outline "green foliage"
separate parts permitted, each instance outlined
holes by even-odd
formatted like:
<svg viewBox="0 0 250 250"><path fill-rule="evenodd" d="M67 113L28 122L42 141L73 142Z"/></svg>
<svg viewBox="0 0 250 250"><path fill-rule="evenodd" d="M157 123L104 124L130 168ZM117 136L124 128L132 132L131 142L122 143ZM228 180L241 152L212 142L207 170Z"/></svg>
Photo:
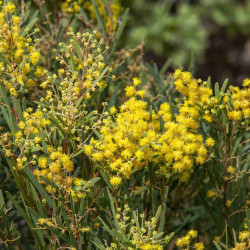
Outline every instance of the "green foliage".
<svg viewBox="0 0 250 250"><path fill-rule="evenodd" d="M167 72L171 63L177 64L189 61L190 71L194 69L194 58L204 51L207 36L200 21L201 17L213 19L218 25L227 27L229 31L247 32L248 17L223 18L231 15L231 7L226 5L224 1L196 1L190 8L189 1L179 2L176 12L172 9L173 5L168 2L161 4L150 1L133 1L131 12L140 8L145 12L140 24L130 31L135 41L146 34L146 46L152 46L157 54L167 53L171 56L160 70L156 64L144 64L142 45L129 49L118 49L125 38L124 30L129 20L129 10L121 7L118 2L102 1L68 1L67 7L60 6L63 1L35 1L17 1L16 9L11 0L1 4L0 27L0 234L0 248L7 249L158 249L204 249L204 244L209 249L249 249L249 160L249 130L250 114L249 93L250 79L244 80L242 88L227 87L227 80L221 85L193 78L189 72L177 70L173 74ZM239 4L236 11L248 11ZM204 10L210 8L210 17L205 16ZM145 15L152 10L152 19ZM119 7L118 15L113 6ZM188 58L192 50L195 56Z"/></svg>
<svg viewBox="0 0 250 250"><path fill-rule="evenodd" d="M140 0L136 1L130 1L127 5L131 7L131 19L128 31L128 39L126 39L126 45L130 46L134 46L142 41L143 38L147 50L153 51L157 56L171 58L173 66L188 65L191 55L195 56L197 61L204 59L204 54L205 50L209 45L209 37L220 32L221 29L225 29L229 37L233 37L240 33L249 36L249 29L250 19L249 17L250 5L249 1L222 0L222 1L211 0L181 1L153 1Z"/></svg>

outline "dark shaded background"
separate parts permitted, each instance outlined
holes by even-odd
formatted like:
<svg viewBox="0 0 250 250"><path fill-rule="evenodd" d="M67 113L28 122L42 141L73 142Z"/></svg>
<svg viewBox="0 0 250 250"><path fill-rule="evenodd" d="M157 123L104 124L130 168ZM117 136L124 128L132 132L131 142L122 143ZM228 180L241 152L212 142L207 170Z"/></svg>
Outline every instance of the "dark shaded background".
<svg viewBox="0 0 250 250"><path fill-rule="evenodd" d="M129 47L135 46L140 41L144 38L145 44L145 60L150 62L154 60L160 68L164 63L168 59L172 60L170 71L178 67L189 69L191 59L195 66L194 75L206 80L210 75L213 83L218 82L221 84L227 78L229 78L229 84L240 85L243 79L249 77L250 73L250 1L240 0L182 0L122 0L122 6L130 8L131 15L124 41L125 45ZM176 62L174 58L178 56L178 53L183 53L183 58ZM161 31L156 33L153 25ZM159 52L159 46L164 48ZM185 46L187 44L191 44L191 47Z"/></svg>

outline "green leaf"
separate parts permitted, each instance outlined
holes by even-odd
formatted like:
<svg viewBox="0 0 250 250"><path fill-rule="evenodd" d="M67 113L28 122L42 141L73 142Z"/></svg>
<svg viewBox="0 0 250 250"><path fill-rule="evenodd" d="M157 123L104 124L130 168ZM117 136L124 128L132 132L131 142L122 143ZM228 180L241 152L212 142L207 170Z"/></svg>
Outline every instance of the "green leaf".
<svg viewBox="0 0 250 250"><path fill-rule="evenodd" d="M94 7L95 14L97 19L98 26L102 33L105 34L106 34L105 27L103 21L99 12L96 0L91 0L91 2Z"/></svg>
<svg viewBox="0 0 250 250"><path fill-rule="evenodd" d="M72 157L73 158L79 155L84 151L84 147L82 147L82 149L75 153Z"/></svg>
<svg viewBox="0 0 250 250"><path fill-rule="evenodd" d="M153 211L152 212L154 217L156 214L156 206L157 202L155 186L155 177L153 169L153 167L152 163L149 163L148 166L148 170L150 182L150 189L152 206Z"/></svg>
<svg viewBox="0 0 250 250"><path fill-rule="evenodd" d="M214 244L218 250L223 250L221 248L216 241L213 241Z"/></svg>
<svg viewBox="0 0 250 250"><path fill-rule="evenodd" d="M200 121L215 129L218 130L219 130L219 127L213 123L206 120L207 119L201 118Z"/></svg>
<svg viewBox="0 0 250 250"><path fill-rule="evenodd" d="M113 54L116 48L118 42L121 36L127 21L129 12L129 9L126 9L121 19L121 24L120 24L118 29L115 35L115 39L111 48L111 50L107 60L109 61Z"/></svg>
<svg viewBox="0 0 250 250"><path fill-rule="evenodd" d="M30 180L33 184L36 189L37 189L47 202L50 206L52 209L53 207L53 202L51 198L50 198L48 194L32 173L26 166L24 169L24 170Z"/></svg>
<svg viewBox="0 0 250 250"><path fill-rule="evenodd" d="M110 201L110 205L113 216L115 223L116 229L119 230L120 229L119 224L116 218L116 213L114 203L111 195L108 189L107 193L108 191L108 196Z"/></svg>
<svg viewBox="0 0 250 250"><path fill-rule="evenodd" d="M34 226L32 222L25 211L24 210L18 203L11 194L7 191L6 190L6 194L8 198L20 213L22 217L23 217L27 224L28 224L29 228L34 228ZM42 242L41 244L40 239L36 231L34 230L32 230L32 232L35 238L36 242L42 250Z"/></svg>
<svg viewBox="0 0 250 250"><path fill-rule="evenodd" d="M211 77L208 77L207 84L208 88L212 89L210 88L212 88L211 85Z"/></svg>
<svg viewBox="0 0 250 250"><path fill-rule="evenodd" d="M100 83L100 81L108 70L109 68L109 66L107 66L98 77L95 81L93 85L94 88L99 81Z"/></svg>
<svg viewBox="0 0 250 250"><path fill-rule="evenodd" d="M231 157L235 156L235 154L243 137L245 135L243 134L240 136L239 136L234 144L234 146L233 150L231 154Z"/></svg>
<svg viewBox="0 0 250 250"><path fill-rule="evenodd" d="M4 202L3 193L2 195L2 190L0 188L0 205L1 207Z"/></svg>
<svg viewBox="0 0 250 250"><path fill-rule="evenodd" d="M79 45L77 38L74 36L73 38L75 45L76 51L79 59L81 63L83 62L83 58L82 51Z"/></svg>
<svg viewBox="0 0 250 250"><path fill-rule="evenodd" d="M250 210L247 206L246 211L247 219L246 223L249 231L250 229Z"/></svg>
<svg viewBox="0 0 250 250"><path fill-rule="evenodd" d="M18 100L14 100L13 103L15 109L18 117L20 119L18 120L23 120L23 114L22 109L20 104L20 100L16 99Z"/></svg>
<svg viewBox="0 0 250 250"><path fill-rule="evenodd" d="M46 134L43 130L42 132L39 128L39 135L42 141L42 144L44 151L47 155L48 157L49 155L46 142L45 143ZM49 163L50 163L50 158L49 157L47 158Z"/></svg>
<svg viewBox="0 0 250 250"><path fill-rule="evenodd" d="M88 181L91 182L93 184L97 182L102 178L99 177L95 177L97 178L94 178Z"/></svg>
<svg viewBox="0 0 250 250"><path fill-rule="evenodd" d="M159 206L155 215L156 222L158 222L159 216L160 218L161 210L161 206Z"/></svg>
<svg viewBox="0 0 250 250"><path fill-rule="evenodd" d="M28 210L30 214L32 219L33 219L34 223L36 229L35 229L40 240L42 245L45 246L46 244L44 239L43 234L41 229L39 229L40 227L41 226L37 224L37 220L40 218L39 215L32 209L33 208L27 207L27 211Z"/></svg>
<svg viewBox="0 0 250 250"><path fill-rule="evenodd" d="M57 127L61 133L60 132L60 136L64 139L64 134L65 132L58 122L56 118L52 115L51 114L47 114L48 119L50 120L53 125L55 125L55 127Z"/></svg>
<svg viewBox="0 0 250 250"><path fill-rule="evenodd" d="M138 231L141 235L141 229L138 218L137 214L133 211L133 217L135 221L137 228Z"/></svg>
<svg viewBox="0 0 250 250"><path fill-rule="evenodd" d="M80 15L78 15L79 18L83 18L84 22L88 23L89 21L89 19L85 11L81 8L80 11Z"/></svg>
<svg viewBox="0 0 250 250"><path fill-rule="evenodd" d="M28 204L30 207L32 204L22 183L21 180L20 176L17 173L15 169L14 171L14 165L13 161L9 160L11 159L6 158L8 164L14 177L16 183L19 190L20 191L23 198Z"/></svg>
<svg viewBox="0 0 250 250"><path fill-rule="evenodd" d="M37 18L39 11L37 10L32 17L28 25L25 25L22 29L20 33L21 36L26 36L28 31L30 31L35 24L37 20Z"/></svg>
<svg viewBox="0 0 250 250"><path fill-rule="evenodd" d="M169 67L171 63L171 59L167 59L162 67L160 71L160 74L164 74L167 70Z"/></svg>
<svg viewBox="0 0 250 250"><path fill-rule="evenodd" d="M220 91L221 94L225 92L228 82L228 80L227 78L224 82Z"/></svg>
<svg viewBox="0 0 250 250"><path fill-rule="evenodd" d="M73 71L74 72L78 71L76 70L76 66L73 53L72 52L70 49L64 48L65 52L70 55L70 59L69 62L70 66Z"/></svg>
<svg viewBox="0 0 250 250"><path fill-rule="evenodd" d="M225 244L221 243L220 242L221 246L224 246L222 247L226 250L230 250L230 248L228 248Z"/></svg>
<svg viewBox="0 0 250 250"><path fill-rule="evenodd" d="M66 211L64 207L63 206L62 204L60 207L61 209L64 221L68 230L69 236L70 236L70 240L71 244L75 247L77 247L77 243L75 239L74 238L73 234L70 227L70 222L66 213Z"/></svg>
<svg viewBox="0 0 250 250"><path fill-rule="evenodd" d="M218 101L220 98L219 84L217 83L215 83L215 95Z"/></svg>
<svg viewBox="0 0 250 250"><path fill-rule="evenodd" d="M164 189L164 194L162 204L162 208L160 220L159 232L164 232L165 219L166 211L166 205L168 194L169 188L167 185Z"/></svg>

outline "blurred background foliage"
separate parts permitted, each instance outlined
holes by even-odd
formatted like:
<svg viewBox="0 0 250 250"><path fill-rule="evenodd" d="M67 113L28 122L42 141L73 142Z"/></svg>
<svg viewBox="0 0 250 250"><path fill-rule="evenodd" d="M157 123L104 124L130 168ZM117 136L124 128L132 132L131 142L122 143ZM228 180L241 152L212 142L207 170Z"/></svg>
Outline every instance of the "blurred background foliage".
<svg viewBox="0 0 250 250"><path fill-rule="evenodd" d="M173 67L182 66L187 67L192 59L197 65L195 73L197 77L201 77L206 78L210 75L214 81L222 81L226 78L230 78L230 83L235 84L243 79L249 71L250 63L250 1L244 0L140 0L122 0L122 6L131 8L130 12L131 16L123 41L128 47L132 47L144 40L146 52L145 58L149 61L154 60L161 67L166 60L170 60Z"/></svg>

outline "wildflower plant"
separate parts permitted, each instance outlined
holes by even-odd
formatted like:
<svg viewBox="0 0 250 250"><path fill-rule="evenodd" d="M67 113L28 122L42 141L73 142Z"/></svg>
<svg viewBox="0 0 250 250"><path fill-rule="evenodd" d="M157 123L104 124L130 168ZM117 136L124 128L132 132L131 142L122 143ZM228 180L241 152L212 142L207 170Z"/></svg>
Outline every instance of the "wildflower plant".
<svg viewBox="0 0 250 250"><path fill-rule="evenodd" d="M9 184L1 183L0 200L0 244L9 249L27 247L41 249L164 249L168 247L186 249L204 249L205 245L219 249L223 246L234 249L247 249L249 245L249 148L249 94L250 80L245 79L241 88L216 84L213 88L210 79L206 81L194 78L190 72L178 69L172 74L166 75L167 63L160 72L156 66L145 65L142 58L142 46L126 51L118 51L116 46L126 22L127 12L123 13L122 22L108 35L101 28L100 21L108 22L107 15L97 15L110 1L92 1L72 11L58 12L58 20L50 21L48 5L41 6L36 0L32 5L15 4L11 1L1 2L0 23L0 65L0 123L0 173L8 176ZM85 6L92 20L86 27L78 17L81 13L86 19ZM24 14L23 9L30 7L40 9L34 15ZM72 1L67 1L67 7L76 6ZM52 46L49 50L44 49L46 42ZM56 30L58 40L54 42ZM37 22L41 30L35 28ZM96 15L91 15L93 8Z"/></svg>
<svg viewBox="0 0 250 250"><path fill-rule="evenodd" d="M40 30L36 29L32 32L30 32L30 25L25 28L21 29L21 19L19 15L15 15L16 10L16 6L11 2L5 5L1 2L0 9L0 23L1 27L0 32L0 42L1 64L0 62L1 85L4 85L6 90L14 97L18 97L18 93L24 93L28 91L36 82L36 77L40 76L38 63L40 58L40 54L39 50L37 46L39 39L33 39L32 35Z"/></svg>

